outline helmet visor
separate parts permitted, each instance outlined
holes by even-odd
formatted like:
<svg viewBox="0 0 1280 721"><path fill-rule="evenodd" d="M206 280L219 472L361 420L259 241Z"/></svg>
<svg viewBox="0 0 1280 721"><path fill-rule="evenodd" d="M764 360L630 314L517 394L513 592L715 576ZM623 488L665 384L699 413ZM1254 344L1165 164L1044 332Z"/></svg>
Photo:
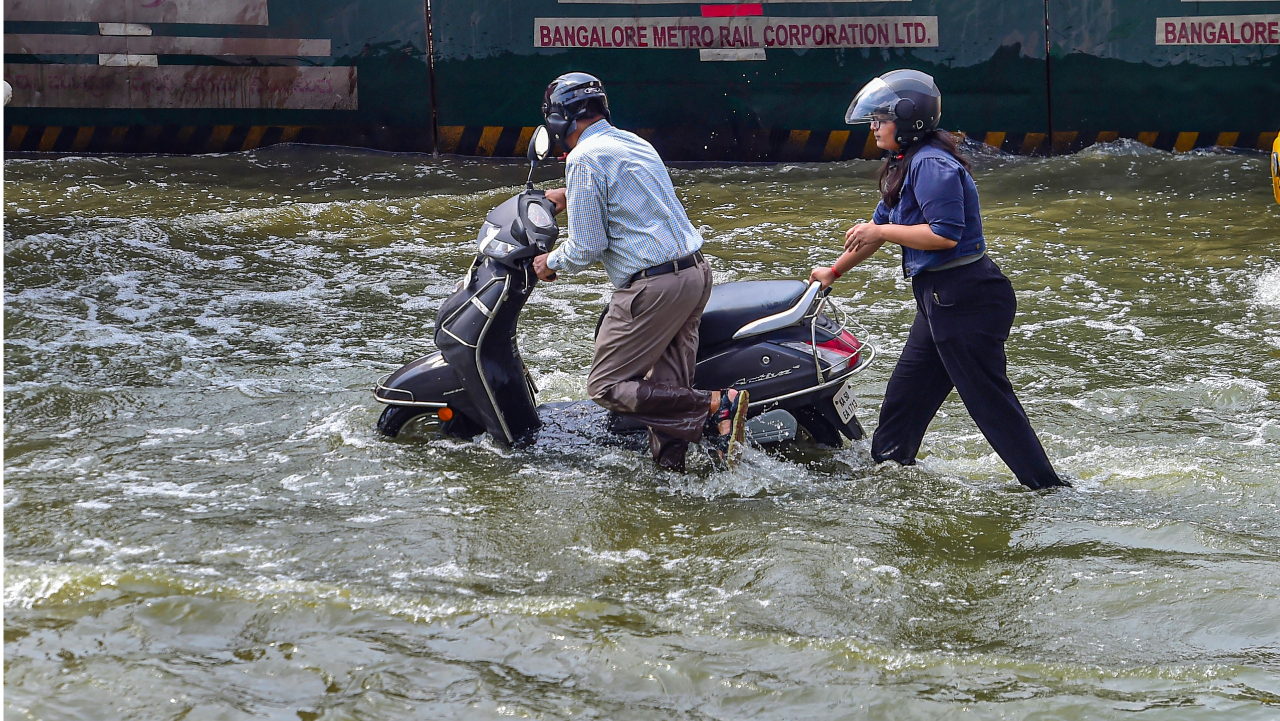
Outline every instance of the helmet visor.
<svg viewBox="0 0 1280 721"><path fill-rule="evenodd" d="M869 123L874 120L895 120L893 109L901 97L894 91L880 78L875 78L864 86L853 99L845 115L845 123L850 124L858 124Z"/></svg>

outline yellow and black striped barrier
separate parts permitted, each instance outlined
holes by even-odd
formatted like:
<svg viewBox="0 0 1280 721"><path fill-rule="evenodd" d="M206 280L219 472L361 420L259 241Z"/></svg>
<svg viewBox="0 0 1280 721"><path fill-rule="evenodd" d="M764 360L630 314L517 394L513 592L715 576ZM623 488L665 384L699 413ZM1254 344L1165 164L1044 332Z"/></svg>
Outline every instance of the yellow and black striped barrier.
<svg viewBox="0 0 1280 721"><path fill-rule="evenodd" d="M346 127L285 125L279 126L243 126L221 125L196 126L156 125L110 126L37 126L5 125L5 150L10 152L199 154L243 151L287 142L360 147L402 152L439 152L443 154L485 157L523 157L533 130L532 126L440 126L433 135L431 128ZM1128 138L1152 147L1178 153L1213 146L1267 150L1277 141L1277 133L1201 132L1089 132L1067 131L1052 133L990 131L960 134L1015 155L1044 155L1070 153L1092 145ZM708 160L738 160L815 162L881 157L872 135L867 130L775 130L751 145L711 152ZM681 142L682 138L643 128L635 131L660 147Z"/></svg>
<svg viewBox="0 0 1280 721"><path fill-rule="evenodd" d="M434 147L430 128L399 129L285 125L279 126L245 126L223 125L191 126L159 125L107 126L37 126L5 125L5 150L10 152L192 154L235 152L284 143L298 143L362 147L409 152L431 152Z"/></svg>
<svg viewBox="0 0 1280 721"><path fill-rule="evenodd" d="M1277 133L1201 132L1142 132L1127 134L1116 132L1055 132L1051 139L1047 133L1015 133L994 131L985 133L961 134L1012 154L1026 155L1071 153L1098 143L1113 142L1127 137L1146 145L1174 152L1187 152L1196 148L1215 147L1266 149L1276 137ZM758 159L785 161L833 161L859 158L876 159L882 156L871 132L842 130L828 131L790 130L781 135L775 132L770 139L771 148ZM443 154L502 157L524 155L534 127L470 126L440 126L436 148ZM639 128L634 131L652 142L660 142L659 133L653 129Z"/></svg>

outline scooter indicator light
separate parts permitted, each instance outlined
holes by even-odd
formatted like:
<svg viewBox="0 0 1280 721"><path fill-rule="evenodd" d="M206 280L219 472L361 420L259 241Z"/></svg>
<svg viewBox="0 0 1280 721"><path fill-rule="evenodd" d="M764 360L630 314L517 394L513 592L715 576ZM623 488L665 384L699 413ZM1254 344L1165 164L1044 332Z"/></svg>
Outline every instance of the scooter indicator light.
<svg viewBox="0 0 1280 721"><path fill-rule="evenodd" d="M440 420L447 422L453 418L454 414L451 408L445 407L437 410L437 415Z"/></svg>

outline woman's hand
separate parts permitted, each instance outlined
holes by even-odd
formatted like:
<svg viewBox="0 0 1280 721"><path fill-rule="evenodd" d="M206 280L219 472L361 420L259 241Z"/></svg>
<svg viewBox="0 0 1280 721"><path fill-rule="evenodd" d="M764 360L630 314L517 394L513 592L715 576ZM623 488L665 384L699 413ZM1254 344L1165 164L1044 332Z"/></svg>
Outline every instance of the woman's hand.
<svg viewBox="0 0 1280 721"><path fill-rule="evenodd" d="M913 225L859 223L846 232L845 253L864 252L868 255L873 252L886 242L894 243L904 247L927 251L948 250L957 246L956 241L937 235L928 223Z"/></svg>
<svg viewBox="0 0 1280 721"><path fill-rule="evenodd" d="M809 279L810 283L816 281L821 283L823 288L827 288L836 280L836 276L833 270L828 267L816 267L812 269Z"/></svg>
<svg viewBox="0 0 1280 721"><path fill-rule="evenodd" d="M859 223L849 229L846 233L846 241L844 247L846 253L854 252L860 248L866 248L873 245L880 246L886 240L882 226L872 223Z"/></svg>

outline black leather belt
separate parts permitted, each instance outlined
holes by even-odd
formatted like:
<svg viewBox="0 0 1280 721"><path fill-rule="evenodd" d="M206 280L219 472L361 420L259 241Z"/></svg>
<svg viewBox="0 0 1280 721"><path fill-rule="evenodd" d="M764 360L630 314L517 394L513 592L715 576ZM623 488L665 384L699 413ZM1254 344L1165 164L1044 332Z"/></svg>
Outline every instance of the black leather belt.
<svg viewBox="0 0 1280 721"><path fill-rule="evenodd" d="M644 278L662 275L693 267L704 260L703 256L699 250L677 259L651 267L633 274L627 283L629 285Z"/></svg>

